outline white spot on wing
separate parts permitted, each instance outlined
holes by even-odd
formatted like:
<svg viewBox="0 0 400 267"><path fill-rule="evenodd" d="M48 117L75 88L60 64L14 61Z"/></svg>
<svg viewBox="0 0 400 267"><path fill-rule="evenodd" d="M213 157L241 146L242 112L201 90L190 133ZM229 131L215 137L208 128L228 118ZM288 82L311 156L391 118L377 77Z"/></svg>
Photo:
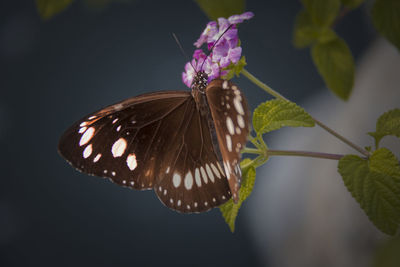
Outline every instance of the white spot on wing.
<svg viewBox="0 0 400 267"><path fill-rule="evenodd" d="M117 157L119 157L123 155L127 146L127 143L125 139L123 138L119 138L113 145L111 150L114 158Z"/></svg>
<svg viewBox="0 0 400 267"><path fill-rule="evenodd" d="M123 105L121 104L117 104L113 106L114 110L118 111L122 109L123 107Z"/></svg>
<svg viewBox="0 0 400 267"><path fill-rule="evenodd" d="M241 128L244 128L245 127L245 123L243 117L242 116L238 114L237 116L237 120L238 124Z"/></svg>
<svg viewBox="0 0 400 267"><path fill-rule="evenodd" d="M239 134L237 135L241 134L241 131L239 127L236 127L236 134Z"/></svg>
<svg viewBox="0 0 400 267"><path fill-rule="evenodd" d="M174 173L172 180L173 182L174 187L177 187L175 188L179 187L180 183L181 185L181 175L177 173Z"/></svg>
<svg viewBox="0 0 400 267"><path fill-rule="evenodd" d="M92 119L96 118L96 116L92 116L88 118L88 120L92 120Z"/></svg>
<svg viewBox="0 0 400 267"><path fill-rule="evenodd" d="M92 153L92 144L90 144L84 149L83 153L83 157L85 158L88 158Z"/></svg>
<svg viewBox="0 0 400 267"><path fill-rule="evenodd" d="M196 168L195 171L195 180L198 187L201 187L201 180L199 168Z"/></svg>
<svg viewBox="0 0 400 267"><path fill-rule="evenodd" d="M117 132L119 132L121 128L121 125L119 125L116 129Z"/></svg>
<svg viewBox="0 0 400 267"><path fill-rule="evenodd" d="M126 160L128 168L132 171L137 167L137 163L136 156L134 153L128 155Z"/></svg>
<svg viewBox="0 0 400 267"><path fill-rule="evenodd" d="M209 183L208 182L208 178L204 168L202 167L201 166L200 170L205 184Z"/></svg>
<svg viewBox="0 0 400 267"><path fill-rule="evenodd" d="M191 171L189 171L186 175L184 180L184 184L186 189L189 190L192 188L193 184L193 177Z"/></svg>
<svg viewBox="0 0 400 267"><path fill-rule="evenodd" d="M94 135L95 129L94 127L89 127L91 128L88 128L82 136L80 140L79 145L82 146L88 143L90 140Z"/></svg>
<svg viewBox="0 0 400 267"><path fill-rule="evenodd" d="M234 135L234 125L232 119L228 116L226 119L226 125L228 130L230 134L230 135Z"/></svg>
<svg viewBox="0 0 400 267"><path fill-rule="evenodd" d="M83 127L79 129L79 133L82 133L86 131L87 127Z"/></svg>
<svg viewBox="0 0 400 267"><path fill-rule="evenodd" d="M227 134L226 136L226 140L227 148L229 152L232 152L232 141L231 136Z"/></svg>
<svg viewBox="0 0 400 267"><path fill-rule="evenodd" d="M228 81L225 80L222 85L223 89L228 89Z"/></svg>
<svg viewBox="0 0 400 267"><path fill-rule="evenodd" d="M177 205L177 206L181 206L181 200L178 200Z"/></svg>
<svg viewBox="0 0 400 267"><path fill-rule="evenodd" d="M93 160L94 164L96 162L101 158L102 154L98 153L100 154L97 154L95 158Z"/></svg>
<svg viewBox="0 0 400 267"><path fill-rule="evenodd" d="M215 179L210 167L209 164L206 164L206 169L208 176L213 183L214 183Z"/></svg>
<svg viewBox="0 0 400 267"><path fill-rule="evenodd" d="M221 176L218 170L214 164L212 163L211 162L211 167L216 176L217 176L220 180Z"/></svg>
<svg viewBox="0 0 400 267"><path fill-rule="evenodd" d="M118 118L117 118L113 120L112 123L113 124L115 124L118 120Z"/></svg>
<svg viewBox="0 0 400 267"><path fill-rule="evenodd" d="M219 162L216 162L217 165L219 170L221 171L219 172L223 175L221 176L226 176L224 175L225 173L222 168Z"/></svg>
<svg viewBox="0 0 400 267"><path fill-rule="evenodd" d="M244 115L244 112L243 107L241 103L241 99L243 99L239 96L238 96L234 98L234 105L236 109L239 114Z"/></svg>

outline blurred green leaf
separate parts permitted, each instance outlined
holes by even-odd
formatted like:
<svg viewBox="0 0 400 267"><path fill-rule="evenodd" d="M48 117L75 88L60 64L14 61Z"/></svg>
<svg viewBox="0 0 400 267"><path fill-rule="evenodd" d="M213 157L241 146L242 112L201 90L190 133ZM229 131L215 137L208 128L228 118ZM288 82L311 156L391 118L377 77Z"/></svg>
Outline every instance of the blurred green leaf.
<svg viewBox="0 0 400 267"><path fill-rule="evenodd" d="M400 109L394 109L387 112L386 112L378 118L376 125L376 131L374 132L369 132L368 134L373 137L374 137L375 141L375 145L377 149L379 147L379 143L382 138L389 135L392 135L400 138Z"/></svg>
<svg viewBox="0 0 400 267"><path fill-rule="evenodd" d="M212 20L216 20L217 18L222 17L227 18L232 15L245 13L244 12L245 8L245 0L196 0L196 2L207 16Z"/></svg>
<svg viewBox="0 0 400 267"><path fill-rule="evenodd" d="M42 19L47 20L66 9L74 0L36 0L36 4L39 14Z"/></svg>
<svg viewBox="0 0 400 267"><path fill-rule="evenodd" d="M219 207L222 215L233 233L235 229L235 221L239 210L242 204L250 195L253 189L255 181L256 173L254 166L250 166L250 167L243 171L241 188L239 190L239 200L237 204L234 203L232 199L231 199ZM241 166L250 162L250 159L245 159L241 162Z"/></svg>
<svg viewBox="0 0 400 267"><path fill-rule="evenodd" d="M350 9L354 9L358 7L364 2L366 1L364 0L341 0L342 4L348 8Z"/></svg>
<svg viewBox="0 0 400 267"><path fill-rule="evenodd" d="M253 124L254 130L259 134L263 134L275 130L279 129L285 126L296 127L313 127L315 124L311 116L302 108L298 106L292 102L279 99L275 99L263 103L258 106L254 111L253 116Z"/></svg>
<svg viewBox="0 0 400 267"><path fill-rule="evenodd" d="M340 159L338 166L338 170L342 177L347 188L376 227L386 234L395 235L399 228L400 222L400 167L397 158L387 148L382 148L373 152L372 156L367 160L354 155L347 155Z"/></svg>
<svg viewBox="0 0 400 267"><path fill-rule="evenodd" d="M313 23L309 14L306 10L301 10L297 16L295 22L293 38L293 43L296 48L304 48L316 42L329 42L337 37L331 28L318 26Z"/></svg>
<svg viewBox="0 0 400 267"><path fill-rule="evenodd" d="M340 6L340 0L301 0L306 9L310 15L314 24L320 26L326 27L331 26L337 16L339 12Z"/></svg>
<svg viewBox="0 0 400 267"><path fill-rule="evenodd" d="M373 267L398 267L400 262L400 237L398 236L386 242L378 249L373 261Z"/></svg>
<svg viewBox="0 0 400 267"><path fill-rule="evenodd" d="M350 50L345 42L340 38L338 37L330 42L321 42L313 46L311 52L313 60L320 74L323 78L328 88L332 90L335 94L344 100L348 99L353 87L355 66L353 57Z"/></svg>
<svg viewBox="0 0 400 267"><path fill-rule="evenodd" d="M400 0L376 0L373 6L372 11L372 20L374 25L378 32L386 38L397 47L398 50L400 50Z"/></svg>

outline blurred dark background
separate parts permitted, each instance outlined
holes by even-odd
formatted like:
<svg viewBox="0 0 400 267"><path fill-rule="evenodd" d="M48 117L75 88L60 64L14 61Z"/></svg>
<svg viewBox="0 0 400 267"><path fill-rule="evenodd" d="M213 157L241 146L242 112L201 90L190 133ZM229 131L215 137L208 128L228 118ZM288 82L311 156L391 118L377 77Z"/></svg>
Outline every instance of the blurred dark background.
<svg viewBox="0 0 400 267"><path fill-rule="evenodd" d="M209 21L194 1L154 1L134 0L97 7L77 1L66 10L48 21L40 20L34 1L13 0L0 2L0 143L1 147L0 210L0 266L173 266L180 265L203 266L261 266L243 216L239 215L234 235L230 232L218 209L199 215L184 215L174 212L163 206L152 191L140 192L122 188L105 180L79 173L69 166L57 153L57 142L63 131L72 123L86 114L117 101L142 93L160 90L188 90L180 79L185 61L171 35L175 31L189 56L194 49L193 44ZM323 82L313 67L308 50L295 50L291 43L292 29L295 16L301 7L300 1L247 1L246 10L255 12L254 18L240 26L239 34L250 72L292 100L301 102L324 86ZM336 28L339 34L346 40L357 59L372 38L363 8L350 13L340 21ZM252 109L269 96L243 78L235 80L247 96Z"/></svg>

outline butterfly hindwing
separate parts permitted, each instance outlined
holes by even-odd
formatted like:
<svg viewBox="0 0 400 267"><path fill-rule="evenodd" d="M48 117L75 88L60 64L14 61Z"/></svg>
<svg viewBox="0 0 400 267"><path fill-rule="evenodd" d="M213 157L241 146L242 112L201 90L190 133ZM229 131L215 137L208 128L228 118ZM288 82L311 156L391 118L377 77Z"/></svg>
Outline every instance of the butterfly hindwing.
<svg viewBox="0 0 400 267"><path fill-rule="evenodd" d="M237 202L241 178L240 161L240 150L245 146L249 132L249 120L250 114L248 108L247 102L244 96L236 85L228 81L219 79L215 79L206 87L206 94L209 106L215 125L219 146L222 156L224 169L228 178L230 188L234 201Z"/></svg>
<svg viewBox="0 0 400 267"><path fill-rule="evenodd" d="M166 147L166 151L163 155L160 173L154 188L158 196L163 203L170 208L182 212L203 212L219 205L227 201L232 196L229 187L223 168L220 164L214 151L209 128L208 129L207 117L202 115L196 107L195 100L192 98L188 100L188 107L185 111L181 127L175 129L178 134L174 139L170 139L170 144Z"/></svg>

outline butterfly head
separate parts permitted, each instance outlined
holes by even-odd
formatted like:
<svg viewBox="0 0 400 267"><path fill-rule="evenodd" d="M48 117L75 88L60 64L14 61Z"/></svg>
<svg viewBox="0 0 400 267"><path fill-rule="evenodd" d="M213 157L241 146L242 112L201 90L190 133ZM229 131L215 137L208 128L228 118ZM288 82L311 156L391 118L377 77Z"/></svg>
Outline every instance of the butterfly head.
<svg viewBox="0 0 400 267"><path fill-rule="evenodd" d="M191 87L193 93L197 92L196 91L204 94L206 88L208 83L208 76L205 72L201 70L202 71L198 71L194 77L193 80Z"/></svg>

